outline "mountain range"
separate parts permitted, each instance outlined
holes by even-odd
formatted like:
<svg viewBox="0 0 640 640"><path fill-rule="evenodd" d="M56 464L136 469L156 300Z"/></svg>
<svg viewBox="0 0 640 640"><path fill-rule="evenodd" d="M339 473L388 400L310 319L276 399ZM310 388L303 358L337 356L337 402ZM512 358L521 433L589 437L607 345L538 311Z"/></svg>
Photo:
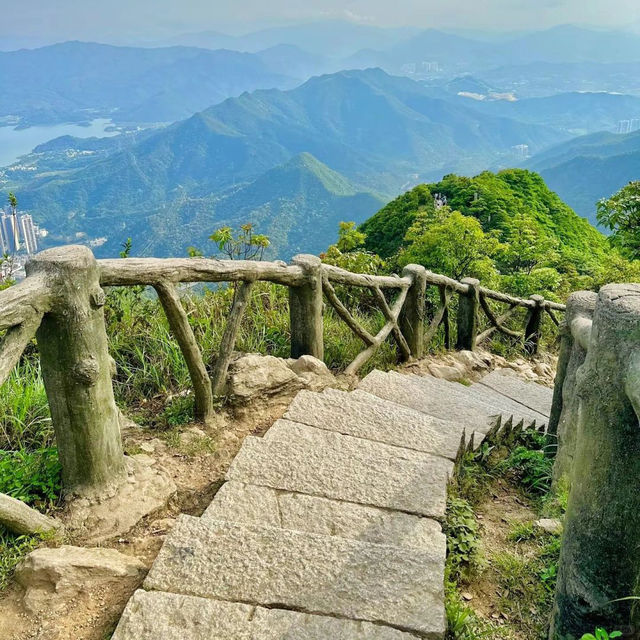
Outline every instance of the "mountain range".
<svg viewBox="0 0 640 640"><path fill-rule="evenodd" d="M599 199L609 197L629 182L640 179L640 130L629 134L619 135L603 132L577 138L551 148L535 156L527 163L527 167L540 173L551 189L555 191L578 213L596 225L596 203Z"/></svg>
<svg viewBox="0 0 640 640"><path fill-rule="evenodd" d="M433 98L422 84L374 69L319 76L290 91L269 90L247 93L223 102L169 127L122 141L120 135L103 142L100 149L69 167L64 157L78 155L58 152L57 166L37 155L20 163L21 170L7 172L10 186L21 192L21 202L44 226L121 241L123 229L115 230L113 219L140 219L185 206L184 202L207 200L259 179L264 173L306 151L345 178L356 192L364 191L389 198L405 187L452 171L475 172L500 159L507 163L518 157L513 146L526 143L533 150L541 149L564 137L561 132L534 124L525 124ZM207 228L214 226L217 215L212 215Z"/></svg>

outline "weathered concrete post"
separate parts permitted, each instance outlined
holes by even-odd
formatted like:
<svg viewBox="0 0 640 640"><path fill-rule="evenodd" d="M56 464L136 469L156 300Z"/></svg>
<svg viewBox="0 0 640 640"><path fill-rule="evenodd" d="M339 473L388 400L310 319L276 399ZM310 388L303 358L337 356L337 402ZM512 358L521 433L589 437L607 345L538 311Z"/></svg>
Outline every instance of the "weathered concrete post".
<svg viewBox="0 0 640 640"><path fill-rule="evenodd" d="M544 297L538 294L530 296L529 300L534 301L534 305L530 310L527 323L525 330L525 344L530 354L534 354L538 353L541 330L542 318L544 310Z"/></svg>
<svg viewBox="0 0 640 640"><path fill-rule="evenodd" d="M459 350L475 350L478 327L479 287L479 280L472 278L465 278L460 282L468 286L468 294L459 294L459 302L457 318L457 337L456 348Z"/></svg>
<svg viewBox="0 0 640 640"><path fill-rule="evenodd" d="M416 358L422 358L424 354L424 328L426 280L427 274L426 269L420 265L410 264L403 269L402 276L412 278L412 283L408 291L407 297L399 319L401 331L411 351L411 355Z"/></svg>
<svg viewBox="0 0 640 640"><path fill-rule="evenodd" d="M567 301L565 319L560 328L561 338L561 346L557 368L552 408L549 424L549 433L557 433L557 451L554 466L554 484L564 478L568 480L569 474L572 467L576 444L578 411L579 402L576 392L576 377L579 367L584 363L590 338L592 320L598 294L590 291L580 291L572 293Z"/></svg>
<svg viewBox="0 0 640 640"><path fill-rule="evenodd" d="M640 609L632 602L618 600L639 594L640 560L640 433L638 418L640 411L640 284L615 284L602 287L597 299L588 351L584 363L576 373L576 391L578 395L578 435L571 477L572 482L562 544L551 637L578 637L598 626L623 630L627 624L639 631Z"/></svg>
<svg viewBox="0 0 640 640"><path fill-rule="evenodd" d="M303 254L293 257L292 264L302 267L307 278L306 284L297 287L289 286L289 293L291 336L291 357L297 358L303 355L311 355L321 360L324 356L323 337L323 301L321 259L316 256Z"/></svg>
<svg viewBox="0 0 640 640"><path fill-rule="evenodd" d="M27 275L43 275L54 293L54 300L51 311L45 315L37 334L43 376L51 412L62 469L63 486L66 494L96 495L126 480L126 474L116 405L114 400L103 311L104 293L99 284L99 270L94 256L88 248L80 246L68 246L44 251L36 255L27 265Z"/></svg>

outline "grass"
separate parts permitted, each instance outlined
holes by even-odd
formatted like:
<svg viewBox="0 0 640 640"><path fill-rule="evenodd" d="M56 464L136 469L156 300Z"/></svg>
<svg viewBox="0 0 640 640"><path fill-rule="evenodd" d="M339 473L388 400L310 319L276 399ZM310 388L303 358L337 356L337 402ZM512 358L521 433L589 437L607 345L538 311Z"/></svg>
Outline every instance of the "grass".
<svg viewBox="0 0 640 640"><path fill-rule="evenodd" d="M476 452L467 454L460 465L450 488L446 521L444 527L448 537L448 551L446 573L446 608L448 624L448 640L541 640L546 637L550 611L552 607L560 547L560 537L535 528L533 520L540 515L557 516L562 514L566 503L566 489L560 487L556 492L551 492L551 474L554 448L551 439L535 431L524 431L510 447L483 444ZM484 544L481 522L475 513L487 500L487 496L496 495L501 491L506 492L532 515L531 520L503 523L505 544ZM466 602L463 596L470 589L481 594L488 590L491 607L499 612L497 619L478 615L474 609L474 601Z"/></svg>
<svg viewBox="0 0 640 640"><path fill-rule="evenodd" d="M38 536L18 536L8 531L0 524L0 591L4 590L7 586L19 562L31 551L37 547L41 540Z"/></svg>

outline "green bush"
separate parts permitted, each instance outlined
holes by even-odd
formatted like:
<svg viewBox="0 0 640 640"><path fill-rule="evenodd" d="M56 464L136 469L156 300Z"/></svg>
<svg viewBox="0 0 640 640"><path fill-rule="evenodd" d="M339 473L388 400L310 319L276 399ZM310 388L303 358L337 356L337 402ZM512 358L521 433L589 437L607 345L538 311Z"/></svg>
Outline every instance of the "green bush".
<svg viewBox="0 0 640 640"><path fill-rule="evenodd" d="M7 494L28 504L39 506L48 506L56 502L59 496L61 487L60 479L61 467L58 457L57 449L50 447L29 452L25 450L11 451L0 450L0 492Z"/></svg>
<svg viewBox="0 0 640 640"><path fill-rule="evenodd" d="M466 499L455 497L450 497L447 502L446 520L443 529L447 537L447 563L449 579L456 580L472 571L479 564L478 531L478 526L472 506Z"/></svg>

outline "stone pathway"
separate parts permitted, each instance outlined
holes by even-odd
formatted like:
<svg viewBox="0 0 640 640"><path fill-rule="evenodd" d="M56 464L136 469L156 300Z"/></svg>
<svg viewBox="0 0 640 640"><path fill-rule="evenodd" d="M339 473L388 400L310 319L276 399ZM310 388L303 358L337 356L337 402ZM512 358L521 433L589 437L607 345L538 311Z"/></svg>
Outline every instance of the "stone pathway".
<svg viewBox="0 0 640 640"><path fill-rule="evenodd" d="M496 422L496 415L544 425L550 410L552 390L497 370L470 386L429 377L372 371L352 393L328 389L320 393L301 391L282 420L277 421L263 438L248 437L228 471L227 480L201 518L181 515L165 542L144 583L128 604L112 640L378 640L443 639L446 629L443 586L446 543L440 524L445 515L447 483L464 433L479 442Z"/></svg>

